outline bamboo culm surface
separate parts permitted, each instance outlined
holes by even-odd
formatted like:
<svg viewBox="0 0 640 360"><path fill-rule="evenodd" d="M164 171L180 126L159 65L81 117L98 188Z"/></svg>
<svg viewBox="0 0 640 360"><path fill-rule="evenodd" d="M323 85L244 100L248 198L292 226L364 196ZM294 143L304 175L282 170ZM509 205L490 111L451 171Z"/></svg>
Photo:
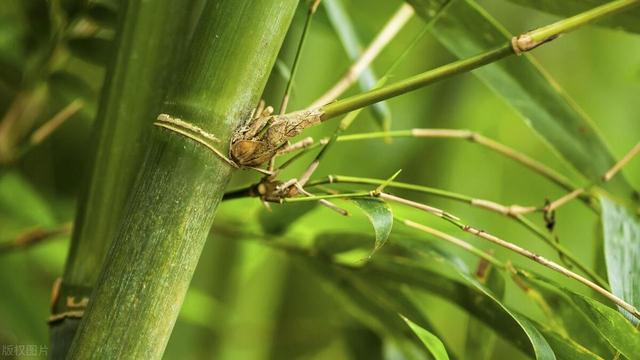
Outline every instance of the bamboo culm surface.
<svg viewBox="0 0 640 360"><path fill-rule="evenodd" d="M203 0L190 0L182 4L171 0L142 1L136 0L122 3L116 41L117 49L108 67L93 135L92 161L93 166L81 195L68 256L62 280L57 286L57 296L53 306L50 327L50 353L52 359L64 359L79 325L83 307L70 308L66 306L66 296L73 297L78 302L88 298L97 278L118 225L128 193L144 155L144 147L149 137L148 127L151 122L151 118L163 101L166 88L162 86L173 79L171 71L186 48L187 28L194 4ZM146 84L134 87L130 84Z"/></svg>
<svg viewBox="0 0 640 360"><path fill-rule="evenodd" d="M174 132L149 124L148 131L153 131L150 144L123 217L69 354L70 359L105 358L132 359L160 359L176 319L232 168L199 143ZM217 138L221 147L228 143L233 132L240 122L248 118L258 101L292 18L297 4L297 0L251 0L240 3L232 0L212 0L206 4L195 32L184 65L176 81L168 85L168 96L157 114L165 114L198 127Z"/></svg>

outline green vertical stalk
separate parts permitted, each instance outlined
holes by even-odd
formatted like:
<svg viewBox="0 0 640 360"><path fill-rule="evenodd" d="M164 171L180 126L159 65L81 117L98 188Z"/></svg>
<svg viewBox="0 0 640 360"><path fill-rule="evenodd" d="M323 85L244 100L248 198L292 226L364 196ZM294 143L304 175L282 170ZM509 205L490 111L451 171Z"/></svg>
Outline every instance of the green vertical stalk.
<svg viewBox="0 0 640 360"><path fill-rule="evenodd" d="M65 357L80 321L81 308L70 308L66 306L68 296L74 298L78 302L90 295L90 291L97 279L113 237L131 186L144 155L144 146L148 141L148 127L164 96L180 54L184 53L192 5L201 0L190 0L184 3L171 0L132 1L121 2L116 42L117 49L108 68L93 136L93 164L80 199L69 254L51 319L58 319L50 323L50 344L51 358L57 359Z"/></svg>
<svg viewBox="0 0 640 360"><path fill-rule="evenodd" d="M147 126L152 135L147 153L128 201L125 214L115 234L114 241L69 354L70 359L102 358L153 359L161 357L183 300L232 168L200 143L164 128ZM230 0L210 0L204 9L179 76L171 83L164 103L157 112L189 123L220 139L216 146L223 154L234 130L242 120L248 118L263 89L297 5L297 0L250 0L241 2Z"/></svg>

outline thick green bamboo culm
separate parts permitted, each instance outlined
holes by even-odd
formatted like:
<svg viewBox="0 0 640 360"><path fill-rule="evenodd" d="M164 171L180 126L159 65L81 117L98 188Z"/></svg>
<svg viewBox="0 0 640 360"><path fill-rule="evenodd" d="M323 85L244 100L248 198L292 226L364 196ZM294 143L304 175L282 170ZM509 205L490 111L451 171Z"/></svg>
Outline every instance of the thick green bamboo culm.
<svg viewBox="0 0 640 360"><path fill-rule="evenodd" d="M165 96L166 84L172 77L172 71L180 55L184 53L189 21L194 3L202 0L191 0L179 3L172 0L136 1L121 2L116 44L117 49L108 68L93 136L93 166L81 195L69 252L53 316L59 319L50 323L50 345L51 359L61 359L65 357L80 322L80 318L71 316L61 318L60 313L67 313L70 309L65 308L66 296L82 299L87 296L94 285L118 224L128 193L144 155L144 145L149 139L147 127L152 123L152 117Z"/></svg>
<svg viewBox="0 0 640 360"><path fill-rule="evenodd" d="M150 124L147 130L153 132L147 153L130 197L123 217L69 354L70 359L103 358L134 359L158 359L162 356L214 217L216 209L233 169L200 143L176 133ZM209 0L205 6L177 80L165 85L169 90L164 104L157 112L196 126L219 139L218 147L224 153L232 133L240 122L247 119L258 101L294 13L298 0L252 0L240 2L232 0Z"/></svg>

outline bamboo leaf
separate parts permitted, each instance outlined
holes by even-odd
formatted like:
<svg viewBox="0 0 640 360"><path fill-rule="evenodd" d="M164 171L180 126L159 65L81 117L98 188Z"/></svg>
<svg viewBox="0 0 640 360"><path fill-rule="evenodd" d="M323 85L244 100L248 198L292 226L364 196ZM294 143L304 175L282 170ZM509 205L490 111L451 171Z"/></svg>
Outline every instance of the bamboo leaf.
<svg viewBox="0 0 640 360"><path fill-rule="evenodd" d="M608 278L613 293L638 309L640 305L640 222L637 216L633 214L622 205L615 202L605 194L599 196L602 211L601 219L604 242L604 252L607 268ZM626 316L637 324L638 320L626 311L621 309Z"/></svg>
<svg viewBox="0 0 640 360"><path fill-rule="evenodd" d="M496 339L495 332L491 328L474 318L470 318L467 325L467 332L465 348L465 358L482 360L483 359L490 359L492 355ZM496 298L503 301L505 290L505 284L504 277L495 269L489 264L481 260L477 270L474 275L480 283L484 285L495 294Z"/></svg>
<svg viewBox="0 0 640 360"><path fill-rule="evenodd" d="M530 290L526 291L529 296L531 291L535 291L545 302L543 311L549 316L546 328L541 329L548 340L550 340L550 344L556 351L557 342L552 341L545 334L554 332L564 340L569 340L577 345L576 351L580 352L579 347L588 347L590 352L599 357L608 358L612 358L615 353L607 338L614 335L606 333L601 333L599 329L590 321L588 317L573 301L567 293L567 292L547 281L538 279L537 277L528 273L526 277L521 277L522 281ZM568 349L561 348L562 353ZM574 344L566 344L575 347Z"/></svg>
<svg viewBox="0 0 640 360"><path fill-rule="evenodd" d="M571 292L569 295L575 304L585 313L588 318L601 333L610 341L611 345L628 358L631 359L636 358L640 351L640 332L621 314L615 310L597 301L582 295Z"/></svg>
<svg viewBox="0 0 640 360"><path fill-rule="evenodd" d="M429 351L433 355L436 360L448 360L449 357L445 348L443 344L440 339L430 332L416 324L403 316L403 320L408 324L411 329L418 337Z"/></svg>
<svg viewBox="0 0 640 360"><path fill-rule="evenodd" d="M567 17L588 10L593 7L607 3L610 0L564 0L560 1L554 0L508 0L514 3L563 17ZM629 11L612 15L611 18L604 19L596 24L609 27L616 29L621 29L629 32L640 33L640 9L632 9Z"/></svg>
<svg viewBox="0 0 640 360"><path fill-rule="evenodd" d="M603 359L603 358L595 354L588 349L569 338L551 330L542 325L538 325L536 326L543 335L559 359L584 360L590 360Z"/></svg>
<svg viewBox="0 0 640 360"><path fill-rule="evenodd" d="M326 0L322 2L332 25L351 61L356 61L361 54L363 47L353 23L341 0ZM379 125L383 130L389 129L391 124L391 112L386 102L380 102L375 104L371 107L373 114ZM362 73L359 78L359 83L360 87L364 92L377 86L378 80L377 76L369 65Z"/></svg>
<svg viewBox="0 0 640 360"><path fill-rule="evenodd" d="M479 319L492 328L506 340L512 342L522 350L536 356L539 359L555 359L555 355L543 336L530 321L523 316L510 310L487 289L480 284L467 273L458 273L461 279L455 280L436 273L415 262L403 261L396 259L383 259L379 257L365 269L370 281L374 283L387 281L408 285L413 288L432 293L463 308L471 315ZM448 265L449 270L452 264L441 258L437 265ZM455 264L453 268L459 268Z"/></svg>
<svg viewBox="0 0 640 360"><path fill-rule="evenodd" d="M352 200L366 215L370 221L374 229L375 235L375 245L372 254L384 246L391 232L393 221L393 215L391 209L384 201L373 198L356 198Z"/></svg>
<svg viewBox="0 0 640 360"><path fill-rule="evenodd" d="M421 353L426 352L420 341L398 314L376 301L367 283L358 278L358 274L348 269L332 265L311 257L299 257L302 264L310 269L326 284L326 288L335 295L337 299L345 305L347 311L366 325L378 333L391 338L407 358L415 358L416 352Z"/></svg>
<svg viewBox="0 0 640 360"><path fill-rule="evenodd" d="M581 110L555 82L532 56L526 55L519 57L511 57L473 71L482 81L516 110L527 124L539 135L563 158L589 180L599 183L602 176L615 162L607 146L592 123ZM459 58L465 58L510 42L511 36L504 28L473 0L454 1L432 28L432 32L445 47ZM445 0L408 0L423 18L429 19L433 11L429 11L442 5ZM619 177L607 186L629 198L634 191L623 177Z"/></svg>

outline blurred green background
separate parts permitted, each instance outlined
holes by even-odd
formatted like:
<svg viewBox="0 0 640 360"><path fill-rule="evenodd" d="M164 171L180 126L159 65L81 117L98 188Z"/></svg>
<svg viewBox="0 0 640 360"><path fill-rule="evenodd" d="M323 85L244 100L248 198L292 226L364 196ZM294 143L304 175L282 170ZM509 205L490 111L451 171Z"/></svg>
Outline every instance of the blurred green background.
<svg viewBox="0 0 640 360"><path fill-rule="evenodd" d="M384 345L373 332L368 331L325 290L319 280L285 254L252 241L240 241L215 230L240 221L256 224L264 209L256 198L224 202L219 209L213 234L204 251L181 315L164 356L168 359L290 359L336 359L361 358ZM506 204L541 205L564 194L557 186L510 160L464 140L396 139L390 144L377 140L337 144L323 161L315 177L332 174L385 178L402 168L399 180L453 191ZM637 142L640 131L640 36L592 25L534 51L534 55L595 123L618 159ZM0 164L0 241L9 242L35 227L50 227L73 220L76 198L89 162L87 158L92 121L97 106L94 102L59 128L52 136L11 164ZM581 178L551 151L539 137L527 127L522 118L472 74L465 74L388 101L393 118L392 129L429 128L470 129L520 150L582 184ZM69 238L62 236L34 246L0 254L0 343L46 344L50 291L54 279L62 274ZM322 7L317 14L303 52L289 109L304 108L336 82L350 62ZM0 56L3 78L0 88L0 108L4 114L17 89L5 80L27 71L39 48L38 24L31 22L20 0L5 0L0 8ZM557 261L557 253L507 218L461 204L412 193L411 198L449 211L480 227ZM597 265L598 217L581 203L573 202L557 211L556 232L561 242L587 264ZM366 217L356 212L345 218L323 207L317 207L291 227L287 237L303 239L321 231L370 231ZM363 43L368 44L402 2L390 1L344 0ZM468 314L435 296L426 296L429 317L454 351L464 348ZM480 4L515 34L555 21L556 17L500 0L480 0ZM428 33L389 79L395 81L456 59ZM382 75L425 25L416 15L373 63L374 70ZM98 97L104 72L100 66L72 57L64 68L84 79L94 100ZM494 249L496 256L535 270L583 293L585 289L534 264L468 236L461 236L481 248ZM294 55L306 10L301 6L278 59L290 65ZM534 305L508 281L506 304L542 320ZM42 122L67 103L64 87L53 87L53 96L37 121ZM286 81L275 70L263 97L270 103L278 103ZM526 356L500 338L494 351L494 359L516 359ZM363 111L349 132L365 132L378 130L370 111ZM229 190L249 185L258 179L253 172L238 172L229 186ZM637 189L640 185L640 160L626 166L624 173ZM331 134L338 122L332 121L304 133L317 139ZM297 176L305 167L304 161L288 169L283 178ZM442 222L426 217L420 221L440 229L452 230ZM473 267L478 260L451 248ZM355 347L349 336L358 336L361 348ZM43 2L30 0L36 10ZM361 91L354 85L349 94ZM541 215L534 220L543 225Z"/></svg>

